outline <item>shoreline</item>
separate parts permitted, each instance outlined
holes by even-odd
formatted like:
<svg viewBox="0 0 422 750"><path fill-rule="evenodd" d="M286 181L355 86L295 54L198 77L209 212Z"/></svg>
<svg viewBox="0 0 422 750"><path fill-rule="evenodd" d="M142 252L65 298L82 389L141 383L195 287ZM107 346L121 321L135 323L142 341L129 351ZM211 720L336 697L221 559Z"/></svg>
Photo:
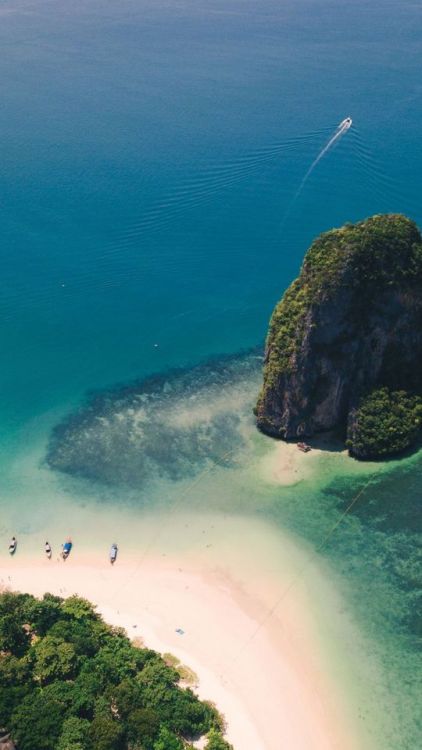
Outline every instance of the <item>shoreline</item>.
<svg viewBox="0 0 422 750"><path fill-rule="evenodd" d="M257 579L246 584L220 563L207 564L178 556L152 557L141 562L133 555L118 559L114 568L97 554L72 556L65 563L29 556L0 562L0 586L41 596L47 591L65 597L75 593L92 601L107 623L124 627L130 638L140 637L146 646L163 653L170 652L198 676L196 691L200 697L214 702L227 723L227 738L237 750L278 750L282 746L296 750L356 750L361 746L348 726L334 688L325 673L316 635L312 631L311 617L302 590L289 598L281 609L269 616L268 603L275 592L271 582Z"/></svg>

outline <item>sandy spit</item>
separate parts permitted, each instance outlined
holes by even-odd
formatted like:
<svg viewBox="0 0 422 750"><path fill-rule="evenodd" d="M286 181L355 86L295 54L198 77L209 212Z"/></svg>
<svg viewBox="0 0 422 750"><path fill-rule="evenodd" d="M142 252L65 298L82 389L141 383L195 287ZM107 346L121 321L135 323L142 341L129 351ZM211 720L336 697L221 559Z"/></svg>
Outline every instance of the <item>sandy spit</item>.
<svg viewBox="0 0 422 750"><path fill-rule="evenodd" d="M59 559L46 560L24 557L0 562L0 585L39 596L48 591L65 597L75 593L94 602L107 622L124 627L131 638L140 637L147 646L162 652L172 652L198 676L196 689L200 697L213 701L226 719L228 740L239 750L357 750L358 745L343 723L332 686L328 682L317 651L318 647L304 602L299 597L291 596L280 612L270 613L256 585L248 589L244 581L238 581L227 571L215 565L207 569L183 558L150 558L140 564L136 556L120 557L114 567L96 553L88 556L72 554L65 563Z"/></svg>

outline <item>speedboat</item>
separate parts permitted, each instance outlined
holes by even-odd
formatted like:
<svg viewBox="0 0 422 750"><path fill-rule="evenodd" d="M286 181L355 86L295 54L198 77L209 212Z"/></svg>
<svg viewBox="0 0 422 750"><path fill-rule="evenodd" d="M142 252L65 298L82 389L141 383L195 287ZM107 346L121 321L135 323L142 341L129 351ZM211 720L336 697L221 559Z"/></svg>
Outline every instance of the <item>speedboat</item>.
<svg viewBox="0 0 422 750"><path fill-rule="evenodd" d="M13 555L15 553L17 546L17 541L16 537L13 536L9 544L9 551L10 555Z"/></svg>
<svg viewBox="0 0 422 750"><path fill-rule="evenodd" d="M48 541L46 541L45 546L45 553L48 559L51 559L52 555L52 549Z"/></svg>
<svg viewBox="0 0 422 750"><path fill-rule="evenodd" d="M109 555L111 564L114 564L115 560L116 561L118 549L117 544L113 543L111 546Z"/></svg>
<svg viewBox="0 0 422 750"><path fill-rule="evenodd" d="M70 553L72 548L72 542L69 538L62 546L63 547L62 552L62 556L64 560L66 560Z"/></svg>
<svg viewBox="0 0 422 750"><path fill-rule="evenodd" d="M338 127L341 129L346 130L350 128L352 124L352 119L351 117L347 117L342 121Z"/></svg>

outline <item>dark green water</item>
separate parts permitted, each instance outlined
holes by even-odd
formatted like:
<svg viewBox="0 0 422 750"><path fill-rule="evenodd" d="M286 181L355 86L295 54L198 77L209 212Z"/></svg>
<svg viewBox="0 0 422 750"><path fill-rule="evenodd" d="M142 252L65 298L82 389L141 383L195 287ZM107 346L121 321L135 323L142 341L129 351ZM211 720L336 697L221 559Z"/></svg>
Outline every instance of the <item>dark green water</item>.
<svg viewBox="0 0 422 750"><path fill-rule="evenodd" d="M385 747L413 749L419 746L421 726L417 708L422 688L422 669L421 646L422 624L421 591L422 576L420 499L422 490L421 457L416 457L394 468L383 467L366 489L350 513L331 536L320 553L328 561L360 630L367 638L367 648L355 656L361 661L364 673L368 656L374 659L380 670L377 679L380 716L383 725ZM291 496L284 508L274 508L274 517L318 546L324 536L324 529L330 528L361 488L365 487L367 479L342 476L317 488L311 487L298 493L301 497ZM374 707L368 706L363 699L361 704L362 716L367 719ZM369 671L368 686L372 679Z"/></svg>

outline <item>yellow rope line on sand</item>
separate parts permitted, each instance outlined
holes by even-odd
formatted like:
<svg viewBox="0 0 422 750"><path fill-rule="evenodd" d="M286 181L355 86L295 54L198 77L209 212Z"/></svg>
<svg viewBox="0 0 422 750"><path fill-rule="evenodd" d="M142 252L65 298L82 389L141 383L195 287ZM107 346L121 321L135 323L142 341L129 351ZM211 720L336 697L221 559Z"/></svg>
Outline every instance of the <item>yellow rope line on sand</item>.
<svg viewBox="0 0 422 750"><path fill-rule="evenodd" d="M231 663L234 664L259 633L264 626L272 617L282 602L302 577L304 572L319 553L326 545L331 537L342 522L362 496L371 483L378 474L376 471L354 497L345 510L333 525L313 552L305 561L303 565L292 579L286 588L280 595L256 627L252 634L246 640L232 659Z"/></svg>

